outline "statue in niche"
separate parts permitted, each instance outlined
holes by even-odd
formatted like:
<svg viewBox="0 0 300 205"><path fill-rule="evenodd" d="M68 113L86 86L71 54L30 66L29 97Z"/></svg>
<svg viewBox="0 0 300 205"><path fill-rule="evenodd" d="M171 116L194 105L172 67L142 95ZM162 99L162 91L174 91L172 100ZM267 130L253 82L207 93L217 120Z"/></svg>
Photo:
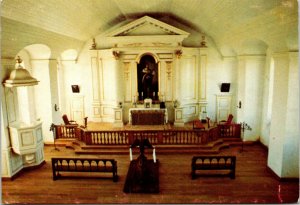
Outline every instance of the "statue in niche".
<svg viewBox="0 0 300 205"><path fill-rule="evenodd" d="M150 98L152 92L153 92L152 88L152 84L153 78L155 74L155 71L150 69L149 68L147 63L145 68L144 68L142 72L144 73L142 80L143 88L144 97L146 98Z"/></svg>
<svg viewBox="0 0 300 205"><path fill-rule="evenodd" d="M139 100L142 100L146 98L150 98L154 100L158 99L158 78L157 65L154 58L150 55L146 55L141 58L140 64L138 64L138 84Z"/></svg>

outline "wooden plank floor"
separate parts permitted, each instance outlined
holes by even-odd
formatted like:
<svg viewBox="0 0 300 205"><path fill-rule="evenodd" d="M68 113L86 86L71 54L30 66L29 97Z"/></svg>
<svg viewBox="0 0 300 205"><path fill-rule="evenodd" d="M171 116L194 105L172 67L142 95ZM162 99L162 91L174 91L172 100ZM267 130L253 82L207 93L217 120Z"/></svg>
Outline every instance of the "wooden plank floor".
<svg viewBox="0 0 300 205"><path fill-rule="evenodd" d="M60 151L56 151L52 146L45 146L45 156L46 164L37 169L22 172L17 178L12 181L2 181L2 204L9 204L16 203L59 204L92 203L96 204L107 203L214 203L297 203L299 196L299 182L280 182L269 173L266 168L267 160L267 152L259 144L244 146L244 151L240 153L241 147L233 147L223 150L221 155L226 155L231 154L237 156L236 179L233 180L228 177L204 177L191 180L191 154L159 155L156 157L160 160L159 175L160 194L156 194L124 193L123 189L129 165L129 156L123 155L96 156L100 158L107 157L116 159L118 162L118 169L119 181L115 183L110 179L80 178L68 178L52 181L51 157L58 156L70 156L74 155L74 151L63 147L59 147ZM152 156L147 156L149 160Z"/></svg>

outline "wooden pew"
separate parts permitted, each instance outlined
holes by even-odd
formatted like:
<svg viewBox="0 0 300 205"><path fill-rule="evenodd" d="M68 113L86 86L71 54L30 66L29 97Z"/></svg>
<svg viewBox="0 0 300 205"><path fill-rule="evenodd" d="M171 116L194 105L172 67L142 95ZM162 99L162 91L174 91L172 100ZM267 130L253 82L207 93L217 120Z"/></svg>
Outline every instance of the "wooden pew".
<svg viewBox="0 0 300 205"><path fill-rule="evenodd" d="M236 156L194 156L192 159L191 168L192 166L192 171L191 176L192 174L192 179L195 179L197 175L201 175L200 174L196 174L196 171L199 170L227 170L231 171L227 174L231 179L235 179L235 172L236 160Z"/></svg>
<svg viewBox="0 0 300 205"><path fill-rule="evenodd" d="M118 182L117 169L117 163L118 162L113 159L109 159L89 158L70 158L67 157L63 158L51 158L52 162L53 180L55 180L61 177L61 172L92 172L96 173L101 172L112 173L112 178L114 182Z"/></svg>

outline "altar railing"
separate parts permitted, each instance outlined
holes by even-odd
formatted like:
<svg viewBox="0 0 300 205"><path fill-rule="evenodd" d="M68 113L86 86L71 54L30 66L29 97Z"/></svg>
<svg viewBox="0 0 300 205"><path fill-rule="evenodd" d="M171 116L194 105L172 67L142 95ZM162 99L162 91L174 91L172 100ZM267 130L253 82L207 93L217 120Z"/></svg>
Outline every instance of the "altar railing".
<svg viewBox="0 0 300 205"><path fill-rule="evenodd" d="M219 138L215 135L219 133L214 130L218 128L214 128L204 131L200 130L194 131L196 130L162 130L158 131L148 130L114 131L85 131L80 133L78 139L86 143L86 145L129 145L133 143L135 139L145 139L145 138L149 139L150 143L154 145L180 145L203 144L209 143L208 142Z"/></svg>
<svg viewBox="0 0 300 205"><path fill-rule="evenodd" d="M78 128L77 129L77 125L54 125L55 138L57 139L60 138L67 138L71 139L73 138L77 138L76 132Z"/></svg>
<svg viewBox="0 0 300 205"><path fill-rule="evenodd" d="M71 127L63 125L56 125L56 138L72 138L77 139L86 143L86 145L131 145L135 139L140 139L148 138L151 144L156 145L183 145L204 144L221 138L236 137L240 138L240 124L234 124L226 127L222 126L219 126L204 130L169 129L165 130L120 130L116 131L112 130L106 131L97 131L85 130L81 128L77 127Z"/></svg>

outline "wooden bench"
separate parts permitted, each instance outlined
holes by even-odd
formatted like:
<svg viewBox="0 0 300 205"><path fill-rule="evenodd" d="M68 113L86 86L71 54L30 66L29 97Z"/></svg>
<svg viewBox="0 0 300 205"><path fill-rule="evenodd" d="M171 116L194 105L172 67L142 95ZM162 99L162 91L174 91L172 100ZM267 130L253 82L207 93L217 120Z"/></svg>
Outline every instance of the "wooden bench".
<svg viewBox="0 0 300 205"><path fill-rule="evenodd" d="M191 168L192 166L192 171L191 176L192 174L192 179L195 179L196 177L196 170L228 170L230 171L228 175L232 179L236 178L235 177L235 176L236 156L194 156L192 159Z"/></svg>
<svg viewBox="0 0 300 205"><path fill-rule="evenodd" d="M117 163L118 162L113 159L108 159L88 158L52 158L52 162L53 180L57 180L61 176L60 172L90 172L97 173L101 172L112 173L112 178L114 182L118 182L117 169Z"/></svg>

